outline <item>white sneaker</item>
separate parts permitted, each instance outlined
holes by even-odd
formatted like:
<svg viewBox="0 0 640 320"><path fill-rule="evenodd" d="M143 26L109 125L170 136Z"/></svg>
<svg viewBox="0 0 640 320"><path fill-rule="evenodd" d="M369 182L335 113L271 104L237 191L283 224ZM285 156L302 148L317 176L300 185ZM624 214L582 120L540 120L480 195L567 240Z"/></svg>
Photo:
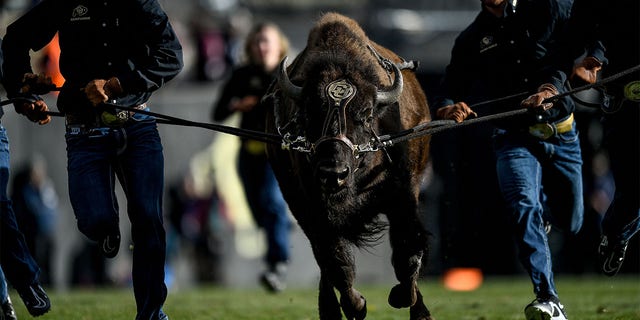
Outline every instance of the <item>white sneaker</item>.
<svg viewBox="0 0 640 320"><path fill-rule="evenodd" d="M536 299L528 305L524 309L526 320L566 320L568 319L564 310L564 306L558 302L557 303L551 300L544 300Z"/></svg>

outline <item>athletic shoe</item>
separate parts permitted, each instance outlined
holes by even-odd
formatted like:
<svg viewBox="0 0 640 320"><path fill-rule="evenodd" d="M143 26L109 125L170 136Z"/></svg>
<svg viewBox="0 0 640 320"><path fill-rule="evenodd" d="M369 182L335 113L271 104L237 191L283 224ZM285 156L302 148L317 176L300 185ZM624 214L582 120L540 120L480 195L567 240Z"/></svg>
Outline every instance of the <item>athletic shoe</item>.
<svg viewBox="0 0 640 320"><path fill-rule="evenodd" d="M103 255L108 258L114 258L117 254L119 250L120 244L120 233L108 235L101 241L100 245L100 249Z"/></svg>
<svg viewBox="0 0 640 320"><path fill-rule="evenodd" d="M544 229L546 234L550 234L550 233L552 229L552 225L550 221L546 220L544 222Z"/></svg>
<svg viewBox="0 0 640 320"><path fill-rule="evenodd" d="M162 310L159 312L159 316L158 319L161 320L169 320L169 318Z"/></svg>
<svg viewBox="0 0 640 320"><path fill-rule="evenodd" d="M7 320L17 320L17 316L13 307L10 297L7 297L7 301L6 302L1 304L0 308L1 312L0 315L0 319Z"/></svg>
<svg viewBox="0 0 640 320"><path fill-rule="evenodd" d="M42 287L37 283L24 287L16 287L16 291L17 291L30 314L34 317L42 315L46 313L50 310L51 306L49 298Z"/></svg>
<svg viewBox="0 0 640 320"><path fill-rule="evenodd" d="M276 293L283 291L286 287L286 285L280 278L276 273L268 271L268 272L263 273L261 277L261 283L267 290L271 292Z"/></svg>
<svg viewBox="0 0 640 320"><path fill-rule="evenodd" d="M621 268L625 258L625 255L628 244L628 241L620 242L610 246L607 236L602 235L598 251L602 267L603 273L608 276L613 276L617 274Z"/></svg>
<svg viewBox="0 0 640 320"><path fill-rule="evenodd" d="M528 305L524 309L526 320L566 320L568 319L564 310L564 306L558 301L556 302L550 299L548 300L536 299Z"/></svg>
<svg viewBox="0 0 640 320"><path fill-rule="evenodd" d="M279 263L274 266L270 267L270 269L262 274L260 280L261 284L270 292L277 293L282 291L287 287L284 280L286 273L286 264L282 263Z"/></svg>

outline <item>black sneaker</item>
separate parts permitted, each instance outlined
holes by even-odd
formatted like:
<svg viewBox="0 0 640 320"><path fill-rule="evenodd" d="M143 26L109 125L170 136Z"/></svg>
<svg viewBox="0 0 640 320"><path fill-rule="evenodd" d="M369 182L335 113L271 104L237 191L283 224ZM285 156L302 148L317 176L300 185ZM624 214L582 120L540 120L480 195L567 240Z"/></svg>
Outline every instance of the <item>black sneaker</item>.
<svg viewBox="0 0 640 320"><path fill-rule="evenodd" d="M0 319L7 320L17 320L17 316L13 307L10 297L7 297L7 301L6 302L1 304L0 309L1 310L0 315Z"/></svg>
<svg viewBox="0 0 640 320"><path fill-rule="evenodd" d="M544 222L544 229L546 234L549 235L552 230L552 225L550 221L546 220Z"/></svg>
<svg viewBox="0 0 640 320"><path fill-rule="evenodd" d="M617 274L621 268L625 258L626 250L628 245L628 241L625 241L610 245L607 236L602 235L598 251L601 262L602 270L605 275L609 276L613 276Z"/></svg>
<svg viewBox="0 0 640 320"><path fill-rule="evenodd" d="M551 299L545 300L541 299L537 299L526 306L524 311L526 320L568 320L567 316L564 310L564 306L558 301L555 301Z"/></svg>
<svg viewBox="0 0 640 320"><path fill-rule="evenodd" d="M100 242L100 249L103 255L108 258L114 258L118 253L120 245L120 234L112 234L107 236Z"/></svg>
<svg viewBox="0 0 640 320"><path fill-rule="evenodd" d="M169 317L161 310L160 310L158 319L161 320L169 320Z"/></svg>
<svg viewBox="0 0 640 320"><path fill-rule="evenodd" d="M36 317L42 315L46 313L50 310L51 306L49 298L42 287L38 284L33 284L26 287L16 289L27 309L32 316Z"/></svg>

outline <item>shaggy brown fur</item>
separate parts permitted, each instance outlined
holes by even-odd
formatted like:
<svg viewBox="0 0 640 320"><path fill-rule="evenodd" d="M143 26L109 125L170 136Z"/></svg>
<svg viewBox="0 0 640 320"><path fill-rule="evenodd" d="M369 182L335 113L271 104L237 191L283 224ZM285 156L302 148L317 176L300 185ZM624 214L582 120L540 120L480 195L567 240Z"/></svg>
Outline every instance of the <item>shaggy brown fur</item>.
<svg viewBox="0 0 640 320"><path fill-rule="evenodd" d="M423 137L373 152L361 153L356 156L350 144L362 145L380 135L395 133L431 120L425 95L411 70L403 70L400 76L386 69L368 46L373 47L378 54L396 63L403 61L396 54L370 40L354 20L335 13L328 13L320 18L309 34L307 46L287 70L291 86L280 80L263 101L271 111L267 121L267 130L272 133L289 134L306 139L314 145L308 153L282 149L275 145L268 146L268 154L284 195L294 216L309 239L321 273L319 288L319 311L321 320L342 318L341 310L348 319L364 319L366 315L366 300L353 286L355 275L355 264L352 252L353 246L366 246L368 242L379 238L382 230L381 215L386 217L392 249L392 263L399 283L390 291L389 304L397 308L410 307L410 319L432 319L417 286L422 257L427 254L427 233L418 214L419 191L428 158L429 137ZM328 93L330 84L342 79L354 88L355 94L338 107ZM381 103L380 92L393 91L394 84L402 78L404 87L398 99L389 103ZM286 91L287 87L298 87L300 91ZM289 92L300 92L300 96L291 96ZM336 296L334 288L340 293L340 300Z"/></svg>

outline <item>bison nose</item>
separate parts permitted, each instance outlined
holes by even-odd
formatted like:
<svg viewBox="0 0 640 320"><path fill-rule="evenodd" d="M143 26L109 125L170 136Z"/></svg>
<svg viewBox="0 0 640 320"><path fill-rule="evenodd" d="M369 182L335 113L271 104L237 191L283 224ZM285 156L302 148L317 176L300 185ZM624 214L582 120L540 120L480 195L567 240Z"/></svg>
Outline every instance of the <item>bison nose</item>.
<svg viewBox="0 0 640 320"><path fill-rule="evenodd" d="M349 168L346 164L342 163L330 163L326 162L318 165L317 170L317 176L323 187L330 190L335 190L345 185L346 184L346 180L350 172Z"/></svg>

